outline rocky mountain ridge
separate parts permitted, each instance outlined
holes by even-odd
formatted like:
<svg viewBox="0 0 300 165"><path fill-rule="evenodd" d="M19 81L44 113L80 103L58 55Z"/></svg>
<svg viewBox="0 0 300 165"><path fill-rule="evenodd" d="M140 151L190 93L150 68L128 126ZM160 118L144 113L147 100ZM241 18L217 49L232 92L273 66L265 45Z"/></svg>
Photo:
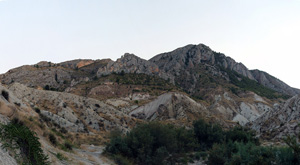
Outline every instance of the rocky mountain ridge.
<svg viewBox="0 0 300 165"><path fill-rule="evenodd" d="M22 120L36 132L41 139L45 152L51 155L50 151L54 149L58 152L63 152L49 143L48 136L54 133L61 142L68 138L78 145L85 145L86 140L95 145L103 144L107 139L108 133L116 129L126 133L137 124L150 121L158 121L191 128L192 122L200 118L213 123L219 123L226 128L232 127L237 125L248 126L260 133L260 137L277 141L286 135L299 133L299 95L299 89L292 88L283 82L265 72L257 70L248 70L247 67L220 53L215 52L203 44L197 45L188 45L170 52L160 54L147 61L132 54L126 54L116 61L108 59L98 60L74 60L56 64L49 62L41 62L33 66L28 65L13 69L4 74L0 75L0 80L4 84L0 84L0 123L6 123L16 117ZM59 164L64 164L52 155L51 159ZM74 155L64 152L74 160L77 160ZM103 163L99 158L91 164ZM79 153L94 153L80 150ZM9 156L7 162L13 162ZM286 100L286 95L292 98ZM0 154L7 154L0 150ZM94 148L100 149L94 146L88 148Z"/></svg>
<svg viewBox="0 0 300 165"><path fill-rule="evenodd" d="M108 60L75 60L54 64L50 62L44 62L31 66L25 66L11 70L4 74L0 75L0 79L3 84L9 84L15 82L21 83L31 87L44 87L48 85L56 89L64 90L77 82L88 81L95 77L99 77L115 73L139 73L158 76L174 84L185 81L178 86L188 86L185 90L190 92L195 90L195 88L199 88L199 79L201 79L201 74L206 74L224 79L230 83L231 79L228 75L230 71L235 72L258 83L263 86L269 88L285 95L294 96L292 95L300 94L300 90L289 86L280 80L264 72L257 70L248 70L246 66L221 53L215 52L208 47L202 44L197 45L189 45L182 47L170 52L160 54L155 56L149 60L142 59L132 54L126 54L116 61Z"/></svg>

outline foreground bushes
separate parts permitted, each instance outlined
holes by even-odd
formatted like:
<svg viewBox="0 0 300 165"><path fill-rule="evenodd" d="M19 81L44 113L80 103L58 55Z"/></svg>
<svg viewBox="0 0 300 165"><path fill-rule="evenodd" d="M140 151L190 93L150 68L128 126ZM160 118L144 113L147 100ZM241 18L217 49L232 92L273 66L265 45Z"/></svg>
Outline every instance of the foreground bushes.
<svg viewBox="0 0 300 165"><path fill-rule="evenodd" d="M119 132L115 132L112 134L110 143L106 146L106 153L110 155L116 162L118 164L171 164L180 163L185 164L199 158L206 159L206 163L211 165L236 164L284 164L299 164L298 155L292 147L284 148L264 147L259 145L259 141L255 137L255 133L248 129L242 127L238 127L225 131L219 125L213 124L209 124L203 120L194 121L193 129L178 128L171 125L167 125L156 122L152 122L140 125L133 129L130 133L123 135Z"/></svg>
<svg viewBox="0 0 300 165"><path fill-rule="evenodd" d="M208 164L211 165L221 164L238 165L242 164L259 165L267 165L271 164L282 165L288 165L299 164L299 163L293 153L293 151L291 148L281 147L268 147L258 146L252 143L246 143L237 142L233 143L214 144L212 148L209 152Z"/></svg>
<svg viewBox="0 0 300 165"><path fill-rule="evenodd" d="M175 161L174 156L183 153L192 151L196 146L196 142L194 138L192 130L187 130L183 128L177 128L173 126L169 125L163 125L155 122L155 123L144 124L140 125L134 129L124 137L120 136L120 134L116 133L113 136L110 143L107 145L106 150L108 153L119 156L115 157L118 159L119 163L123 161L125 162L124 159L121 161L122 156L141 164L157 164L158 162L162 163L167 160L172 162Z"/></svg>
<svg viewBox="0 0 300 165"><path fill-rule="evenodd" d="M46 165L50 163L47 161L48 157L44 155L42 148L41 150L41 145L36 136L35 132L32 131L27 127L17 120L15 119L10 123L6 125L0 125L0 139L2 143L2 147L10 150L13 151L17 159L23 164L42 165ZM20 150L20 154L18 154L16 150Z"/></svg>

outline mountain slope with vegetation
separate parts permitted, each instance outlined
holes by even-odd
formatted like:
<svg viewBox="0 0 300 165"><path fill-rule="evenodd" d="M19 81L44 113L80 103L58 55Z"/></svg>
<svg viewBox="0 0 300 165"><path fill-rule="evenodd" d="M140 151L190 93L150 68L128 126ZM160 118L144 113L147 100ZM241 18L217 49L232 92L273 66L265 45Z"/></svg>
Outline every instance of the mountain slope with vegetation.
<svg viewBox="0 0 300 165"><path fill-rule="evenodd" d="M294 163L298 161L297 143L293 140L299 133L299 117L298 113L299 105L299 89L292 88L280 80L264 72L257 70L248 70L247 67L220 53L215 52L203 44L185 46L170 52L160 54L148 60L142 59L135 55L127 53L115 61L109 59L97 60L72 60L56 64L49 62L40 62L34 65L26 65L11 70L0 76L0 123L9 126L10 122L16 120L31 131L35 132L44 154L49 155L49 163L64 164L99 164L112 163L107 157L114 159L117 164L142 164L146 162L150 164L171 162L185 164L189 162L215 164L234 163L238 164L275 162L280 165L284 161ZM257 142L277 144L284 144L285 140L290 148L283 147L275 148L262 146ZM7 163L14 164L10 157L6 158ZM263 155L263 160L258 156L257 151ZM107 143L104 156L102 153ZM5 139L0 143L5 144ZM139 141L144 142L142 146Z"/></svg>

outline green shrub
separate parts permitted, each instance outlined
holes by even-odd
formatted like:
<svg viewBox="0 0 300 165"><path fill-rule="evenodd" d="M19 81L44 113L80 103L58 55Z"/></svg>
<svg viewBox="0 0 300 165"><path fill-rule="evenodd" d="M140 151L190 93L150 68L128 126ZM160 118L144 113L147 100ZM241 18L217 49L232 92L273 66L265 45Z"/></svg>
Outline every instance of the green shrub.
<svg viewBox="0 0 300 165"><path fill-rule="evenodd" d="M204 149L206 149L211 148L214 143L221 143L224 138L224 133L222 129L219 125L213 124L209 124L203 120L199 120L195 122L194 121L193 127L194 125L194 132L196 137L198 141Z"/></svg>
<svg viewBox="0 0 300 165"><path fill-rule="evenodd" d="M125 157L121 155L115 155L114 157L113 155L113 160L119 165L131 165L132 163Z"/></svg>
<svg viewBox="0 0 300 165"><path fill-rule="evenodd" d="M53 134L49 134L49 140L55 147L57 145L57 141L55 136Z"/></svg>
<svg viewBox="0 0 300 165"><path fill-rule="evenodd" d="M49 164L48 160L47 162L48 157L44 154L35 132L31 131L31 130L16 119L10 123L6 125L0 125L0 138L2 143L3 143L2 147L12 150L16 155L18 160L18 158L22 158L23 159L19 161L21 161L25 164L34 164L32 165L41 164ZM20 155L16 154L16 148L20 150Z"/></svg>
<svg viewBox="0 0 300 165"><path fill-rule="evenodd" d="M259 145L259 142L257 138L255 138L255 133L254 131L249 129L250 128L240 127L242 126L238 126L225 132L226 139L227 143L229 141L236 142L234 141L246 143L251 142L256 144Z"/></svg>
<svg viewBox="0 0 300 165"><path fill-rule="evenodd" d="M209 152L208 165L221 165L225 164L226 160L226 146L223 144L214 144L212 148Z"/></svg>
<svg viewBox="0 0 300 165"><path fill-rule="evenodd" d="M293 150L294 158L293 162L295 163L299 163L300 165L300 145L297 141L297 138L294 136L287 136L284 140L285 142L290 148L291 149Z"/></svg>
<svg viewBox="0 0 300 165"><path fill-rule="evenodd" d="M294 154L292 149L288 147L277 147L279 148L274 148L275 158L276 156L276 162L281 165L300 164L299 163L297 159Z"/></svg>
<svg viewBox="0 0 300 165"><path fill-rule="evenodd" d="M115 155L121 155L128 158L135 159L136 163L151 164L164 164L167 157L171 162L174 158L169 158L171 155L175 155L181 153L185 154L186 152L193 151L194 147L196 146L196 142L194 138L193 132L191 130L187 130L183 128L177 128L171 125L166 125L155 122L151 122L147 124L142 124L131 130L131 132L124 136L121 136L120 133L114 132L109 143L106 148L106 152ZM180 157L175 157L174 159L178 159Z"/></svg>
<svg viewBox="0 0 300 165"><path fill-rule="evenodd" d="M286 141L289 147L269 147L259 146L259 141L255 137L255 133L248 129L241 127L236 127L224 132L219 125L213 124L209 124L203 120L194 121L194 128L192 129L180 128L170 125L161 124L157 122L152 122L139 125L124 136L120 131L112 131L110 138L110 143L107 144L105 151L115 160L117 164L129 164L133 163L138 164L175 164L177 163L186 164L194 161L191 159L200 159L207 160L207 164L217 165L220 164L236 165L245 164L263 164L261 165L276 164L284 165L293 164L299 164L299 157L298 153L299 145L295 139L296 138L287 138Z"/></svg>
<svg viewBox="0 0 300 165"><path fill-rule="evenodd" d="M251 164L255 165L258 164L262 165L277 164L283 165L294 164L299 164L295 160L292 150L290 148L282 147L273 148L275 147L269 147L259 146L253 143L247 142L249 143L234 142L233 144L231 141L226 143L220 144L214 144L212 148L209 152L208 164L227 164L234 165L247 164Z"/></svg>
<svg viewBox="0 0 300 165"><path fill-rule="evenodd" d="M59 153L58 152L55 156L60 160L67 160L67 159L63 154Z"/></svg>
<svg viewBox="0 0 300 165"><path fill-rule="evenodd" d="M67 150L71 151L73 148L72 144L66 141L64 144L64 148Z"/></svg>

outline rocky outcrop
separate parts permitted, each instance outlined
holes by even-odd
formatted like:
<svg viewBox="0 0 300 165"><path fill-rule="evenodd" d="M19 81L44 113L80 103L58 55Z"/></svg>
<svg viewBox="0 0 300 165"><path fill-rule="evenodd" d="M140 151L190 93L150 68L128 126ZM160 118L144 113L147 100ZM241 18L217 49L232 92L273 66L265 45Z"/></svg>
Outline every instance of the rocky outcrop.
<svg viewBox="0 0 300 165"><path fill-rule="evenodd" d="M98 69L97 76L99 77L113 73L123 73L121 72L128 73L134 73L139 74L141 73L149 75L156 75L165 79L169 78L168 77L168 75L159 69L159 67L155 64L149 61L142 59L137 56L136 55L127 53L125 54L115 62L111 62L107 64L107 66Z"/></svg>
<svg viewBox="0 0 300 165"><path fill-rule="evenodd" d="M125 132L131 127L135 125L135 120L123 113L99 100L83 97L71 94L58 92L39 90L29 88L21 84L15 83L8 88L17 97L23 101L28 103L41 109L41 114L53 122L66 129L72 132L86 132L90 129L97 131L106 131L114 129L119 129Z"/></svg>
<svg viewBox="0 0 300 165"><path fill-rule="evenodd" d="M23 84L29 87L40 87L44 88L47 85L53 88L58 88L65 84L65 80L71 80L71 76L73 71L70 71L62 68L44 67L43 68L31 66L21 66L23 67L13 69L2 75L1 74L0 80L1 80L3 84L10 84L16 82Z"/></svg>
<svg viewBox="0 0 300 165"><path fill-rule="evenodd" d="M220 65L231 70L233 70L243 75L244 76L254 80L253 76L247 68L243 64L235 62L234 60L220 53L216 53L206 46L202 44L197 45L188 45L186 46L167 53L160 54L148 60L158 65L160 69L161 69L170 74L176 75L176 74L180 73L180 70L192 69L196 67L197 65L205 63L211 65Z"/></svg>
<svg viewBox="0 0 300 165"><path fill-rule="evenodd" d="M78 69L85 66L89 65L95 62L94 60L86 59L76 59L78 60L73 60L60 63L58 63L58 65L66 68L77 69Z"/></svg>
<svg viewBox="0 0 300 165"><path fill-rule="evenodd" d="M283 93L287 95L293 96L299 94L300 94L300 90L298 89L292 88L285 83L278 79L272 76L265 72L258 70L251 70L251 72L257 81L261 84L269 88L279 92Z"/></svg>
<svg viewBox="0 0 300 165"><path fill-rule="evenodd" d="M2 148L2 144L0 142L0 164L3 165L18 165L17 161L11 156L10 157L9 153Z"/></svg>
<svg viewBox="0 0 300 165"><path fill-rule="evenodd" d="M264 99L252 92L248 92L248 94L241 98L235 96L227 92L226 92L222 95L216 95L214 104L208 107L209 111L213 114L217 116L219 116L226 120L228 120L236 122L243 126L255 120L265 113L269 111L273 111L273 107L271 106L270 105L270 101Z"/></svg>
<svg viewBox="0 0 300 165"><path fill-rule="evenodd" d="M179 76L180 73L185 75L189 75L190 73L186 71L196 68L197 65L208 65L212 68L211 66L217 66L234 71L250 79L258 82L262 85L284 94L292 96L300 93L299 89L292 88L280 80L263 72L257 70L251 71L244 65L235 61L232 58L228 57L221 53L214 52L208 47L202 44L197 45L188 45L170 52L160 54L154 57L149 60L159 66L159 69L167 73L168 75ZM213 69L212 74L219 75L222 77L226 78L226 74L218 72L218 69ZM192 77L191 79L192 83L198 77ZM193 85L190 86L193 87Z"/></svg>
<svg viewBox="0 0 300 165"><path fill-rule="evenodd" d="M145 120L154 121L152 120L169 121L175 121L179 124L182 120L186 122L186 124L191 122L202 117L203 118L207 117L210 113L205 106L201 104L196 102L192 99L185 95L177 93L171 93L166 93L158 97L158 98L151 102L145 105L138 107L128 114L133 117Z"/></svg>
<svg viewBox="0 0 300 165"><path fill-rule="evenodd" d="M149 103L139 107L128 114L136 118L152 121L152 120L169 121L176 121L177 123L181 121L186 121L186 123L191 123L191 121L201 118L213 118L218 119L224 121L231 121L244 125L255 120L265 113L273 110L266 101L262 98L251 92L248 96L240 99L235 98L226 92L222 95L215 95L215 103L210 106L206 106L200 103L195 101L184 94L174 93L170 93L166 93L158 97L153 101Z"/></svg>
<svg viewBox="0 0 300 165"><path fill-rule="evenodd" d="M251 128L252 128L258 132L261 136L266 138L269 139L278 140L282 140L283 137L290 135L295 135L299 134L300 130L299 123L300 125L300 97L299 95L295 95L295 96L280 105L276 104L275 106L275 110L266 112L266 113L256 120L250 124Z"/></svg>
<svg viewBox="0 0 300 165"><path fill-rule="evenodd" d="M11 70L5 74L0 75L1 82L5 84L10 84L14 82L18 82L30 87L44 87L48 85L55 89L62 91L69 89L71 82L82 82L82 80L87 78L91 81L99 77L114 73L141 73L162 78L180 86L187 92L192 95L200 95L195 93L195 90L199 89L199 81L205 73L209 79L217 79L212 81L227 80L228 83L231 83L227 70L236 72L268 88L270 88L280 93L292 96L300 93L299 89L292 88L280 80L264 72L257 70L249 71L247 67L241 63L237 62L231 58L224 55L224 54L215 52L208 47L202 44L198 45L188 45L177 49L173 51L157 55L149 60L142 59L132 54L127 53L116 61L115 62L109 59L103 60L83 60L81 59L63 62L58 64L44 61L32 66L25 66ZM206 91L201 91L205 93Z"/></svg>

